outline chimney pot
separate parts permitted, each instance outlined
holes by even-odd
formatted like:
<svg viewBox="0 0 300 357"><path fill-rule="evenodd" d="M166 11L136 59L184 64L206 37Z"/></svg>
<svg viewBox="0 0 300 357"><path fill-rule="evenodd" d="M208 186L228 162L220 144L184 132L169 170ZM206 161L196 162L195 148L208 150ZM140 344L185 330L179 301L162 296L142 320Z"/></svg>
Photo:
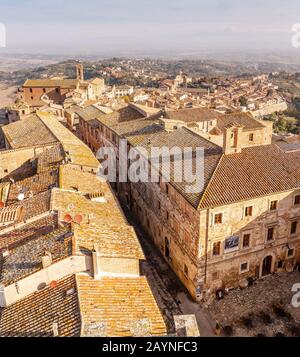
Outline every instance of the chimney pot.
<svg viewBox="0 0 300 357"><path fill-rule="evenodd" d="M59 335L58 327L58 323L54 322L52 326L53 333L53 337L58 337Z"/></svg>

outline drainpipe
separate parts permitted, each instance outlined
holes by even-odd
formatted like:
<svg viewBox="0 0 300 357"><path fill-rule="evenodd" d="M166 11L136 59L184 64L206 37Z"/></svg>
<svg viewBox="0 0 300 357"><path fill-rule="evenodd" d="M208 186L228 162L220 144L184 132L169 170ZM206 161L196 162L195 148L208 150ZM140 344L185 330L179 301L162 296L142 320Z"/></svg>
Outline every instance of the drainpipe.
<svg viewBox="0 0 300 357"><path fill-rule="evenodd" d="M207 209L206 224L206 234L205 241L206 239L205 254L205 273L204 282L206 285L207 281L207 273L208 255L208 250L209 230L209 221L210 213L209 209Z"/></svg>

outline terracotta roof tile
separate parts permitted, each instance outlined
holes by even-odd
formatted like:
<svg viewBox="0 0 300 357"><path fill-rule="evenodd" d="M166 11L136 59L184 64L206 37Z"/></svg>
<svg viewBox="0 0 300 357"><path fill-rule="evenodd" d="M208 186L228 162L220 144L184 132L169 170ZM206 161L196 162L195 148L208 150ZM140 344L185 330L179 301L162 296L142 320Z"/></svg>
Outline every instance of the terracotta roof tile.
<svg viewBox="0 0 300 357"><path fill-rule="evenodd" d="M68 159L70 159L72 164L80 166L85 166L94 168L98 168L99 163L90 149L79 139L60 123L55 116L49 113L45 112L38 112L37 114L40 120L57 139L61 144L63 148L65 154Z"/></svg>
<svg viewBox="0 0 300 357"><path fill-rule="evenodd" d="M7 286L12 284L42 269L42 256L44 256L46 252L51 253L53 263L68 257L68 256L72 255L72 240L70 236L70 227L60 227L45 235L40 235L39 237L24 241L14 248L9 250L9 255L4 257L0 255L0 284Z"/></svg>
<svg viewBox="0 0 300 357"><path fill-rule="evenodd" d="M49 286L40 291L34 293L8 307L0 309L0 336L5 337L53 337L53 323L58 323L59 337L73 337L80 336L81 323L75 276L70 276L57 282L57 287L53 287ZM66 295L66 291L73 291L73 294Z"/></svg>
<svg viewBox="0 0 300 357"><path fill-rule="evenodd" d="M109 278L105 277L100 280L95 280L88 276L81 275L77 275L78 292L84 329L83 336L91 336L91 335L112 337L139 336L157 336L166 335L166 329L165 324L145 277L131 278Z"/></svg>
<svg viewBox="0 0 300 357"><path fill-rule="evenodd" d="M7 125L2 128L5 136L12 149L51 144L57 143L58 140L56 138L50 131L39 119L35 114L21 121L19 121Z"/></svg>
<svg viewBox="0 0 300 357"><path fill-rule="evenodd" d="M96 245L99 256L106 257L113 257L134 259L138 259L142 260L145 259L143 252L133 227L125 225L112 225L108 222L104 224L74 225L74 232L77 251L84 250L92 251Z"/></svg>
<svg viewBox="0 0 300 357"><path fill-rule="evenodd" d="M48 170L16 182L10 185L10 188L7 201L7 205L13 204L18 202L18 195L22 193L24 194L25 198L29 198L34 196L40 193L47 191L53 187L56 187L58 183L58 169L48 169Z"/></svg>
<svg viewBox="0 0 300 357"><path fill-rule="evenodd" d="M46 215L48 216L38 219L34 220L28 224L24 224L17 228L11 227L9 231L0 233L0 250L2 249L13 248L30 240L49 233L57 228L57 216L53 215Z"/></svg>
<svg viewBox="0 0 300 357"><path fill-rule="evenodd" d="M200 208L221 206L235 202L247 200L266 195L295 189L300 187L300 150L288 153L283 152L276 144L243 149L241 153L226 155L223 156L208 186L200 205Z"/></svg>

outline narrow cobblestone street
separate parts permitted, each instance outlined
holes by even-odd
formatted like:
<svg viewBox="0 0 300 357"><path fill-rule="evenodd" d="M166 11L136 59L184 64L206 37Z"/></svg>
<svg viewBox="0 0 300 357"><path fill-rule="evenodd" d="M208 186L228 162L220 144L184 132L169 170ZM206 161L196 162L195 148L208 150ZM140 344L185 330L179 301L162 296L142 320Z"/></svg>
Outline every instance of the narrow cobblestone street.
<svg viewBox="0 0 300 357"><path fill-rule="evenodd" d="M129 211L128 208L123 206L123 209L129 223L134 226L147 260L143 262L141 267L142 273L146 276L156 300L162 312L166 322L169 334L173 334L175 332L174 321L174 316L184 314L195 314L197 320L200 333L202 337L210 337L214 336L215 321L211 317L208 310L204 308L202 308L192 300L189 294L153 243Z"/></svg>

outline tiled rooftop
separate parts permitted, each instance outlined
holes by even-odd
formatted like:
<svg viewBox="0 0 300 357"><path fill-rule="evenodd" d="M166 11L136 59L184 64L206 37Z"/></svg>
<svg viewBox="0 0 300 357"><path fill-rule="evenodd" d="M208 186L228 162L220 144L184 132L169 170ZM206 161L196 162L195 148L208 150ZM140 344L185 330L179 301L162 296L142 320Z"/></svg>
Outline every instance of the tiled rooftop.
<svg viewBox="0 0 300 357"><path fill-rule="evenodd" d="M205 108L193 108L189 109L184 109L176 110L170 111L172 110L162 111L162 113L158 116L162 116L167 119L178 120L188 123L189 122L195 122L208 121L216 119L222 116L220 113L214 110Z"/></svg>
<svg viewBox="0 0 300 357"><path fill-rule="evenodd" d="M37 114L41 121L58 140L61 144L63 148L67 158L71 160L72 164L80 166L85 166L94 168L98 168L99 164L98 160L95 157L90 149L80 140L59 122L55 116L49 113L45 112L39 112Z"/></svg>
<svg viewBox="0 0 300 357"><path fill-rule="evenodd" d="M57 189L52 190L51 206L51 210L56 210L66 215L70 214L74 216L78 215L82 215L85 221L102 223L119 224L127 224L126 220L118 205L116 201L108 198L107 202L103 203L96 202L92 201L88 198L79 193L66 191Z"/></svg>
<svg viewBox="0 0 300 357"><path fill-rule="evenodd" d="M10 145L12 149L44 145L57 143L57 139L45 125L41 121L35 114L23 120L12 123L7 125L2 128L5 136Z"/></svg>
<svg viewBox="0 0 300 357"><path fill-rule="evenodd" d="M37 173L10 181L10 189L6 209L22 208L20 216L12 224L10 220L0 231L0 285L5 287L29 276L42 269L42 257L50 253L53 263L64 259L77 252L91 250L96 246L99 256L132 259L144 259L144 255L133 228L129 226L116 198L108 184L99 180L96 175L81 171L82 167L98 168L99 164L90 149L58 122L57 118L47 113L39 112L36 118L57 140L57 144L37 156ZM0 309L0 336L53 336L55 328L52 324L57 324L59 336L79 336L81 329L81 319L83 317L84 335L111 336L161 335L166 333L164 321L145 278L103 278L99 282L88 276L78 276L79 294L77 290L75 276L71 276L47 286L39 286L38 291L5 308ZM72 223L73 237L70 225L58 226L58 220L70 222L70 215L77 223ZM120 121L123 114L135 119L136 114L126 110L117 116ZM24 200L17 199L20 193L24 193ZM105 324L105 333L100 327Z"/></svg>
<svg viewBox="0 0 300 357"><path fill-rule="evenodd" d="M57 228L57 216L49 214L45 217L35 220L31 223L25 224L18 228L8 231L10 232L2 233L0 229L0 250L9 248L11 249L19 245L43 235L47 234Z"/></svg>
<svg viewBox="0 0 300 357"><path fill-rule="evenodd" d="M5 337L53 337L53 323L57 323L59 336L62 337L73 337L80 336L81 323L75 276L70 276L57 282L57 287L48 286L42 290L34 293L8 307L0 309L0 336Z"/></svg>
<svg viewBox="0 0 300 357"><path fill-rule="evenodd" d="M24 83L23 87L40 87L44 88L47 87L52 87L71 88L75 89L78 81L75 79L64 79L60 80L48 79L29 79Z"/></svg>
<svg viewBox="0 0 300 357"><path fill-rule="evenodd" d="M47 212L50 211L50 203L51 191L47 191L42 193L41 193L34 196L18 203L17 206L21 206L23 209L23 220L27 220L33 217L35 217Z"/></svg>
<svg viewBox="0 0 300 357"><path fill-rule="evenodd" d="M138 120L128 122L124 122L109 126L119 135L124 136L129 140L133 141L134 139L137 144L139 137L143 138L148 135L158 132L164 131L163 127L162 126L158 124L156 120L140 119L136 119Z"/></svg>
<svg viewBox="0 0 300 357"><path fill-rule="evenodd" d="M170 149L177 147L182 149L187 148L192 148L194 152L198 148L204 148L204 187L200 192L192 193L188 192L187 187L191 183L183 182L175 182L175 172L178 166L182 167L182 166L171 164L170 171L171 184L183 195L192 206L197 207L200 201L202 195L213 173L217 166L219 161L222 156L222 148L205 139L186 128L182 128L169 132L166 131L157 127L152 133L147 132L146 128L142 128L139 133L137 129L134 136L126 136L131 143L135 146L139 146L145 148L150 153L152 147L166 147ZM196 167L196 158L192 157L192 165L194 171ZM150 125L150 129L154 129L153 125ZM176 163L178 164L179 160L177 158ZM183 164L183 159L179 161Z"/></svg>
<svg viewBox="0 0 300 357"><path fill-rule="evenodd" d="M107 184L99 180L95 174L80 171L68 165L61 165L59 169L59 187L66 190L74 190L86 194L96 192L102 192L106 195L112 196L111 191Z"/></svg>
<svg viewBox="0 0 300 357"><path fill-rule="evenodd" d="M9 251L9 255L4 257L0 255L0 284L6 286L14 283L42 269L42 256L44 256L46 252L51 253L53 263L63 259L71 255L72 253L72 239L70 236L70 231L69 227L60 227L46 235L42 235L37 238L29 240L20 244L15 248Z"/></svg>
<svg viewBox="0 0 300 357"><path fill-rule="evenodd" d="M242 201L271 194L295 189L300 187L299 179L300 175L300 150L286 153L280 149L276 144L243 149L241 153L226 155L223 156L210 182L201 202L200 208L221 206L235 202Z"/></svg>
<svg viewBox="0 0 300 357"><path fill-rule="evenodd" d="M295 135L290 137L282 137L275 135L274 134L272 140L274 144L275 144L285 152L289 152L296 151L300 150L300 139L299 135Z"/></svg>
<svg viewBox="0 0 300 357"><path fill-rule="evenodd" d="M128 121L133 121L139 119L144 118L144 115L129 106L120 109L112 113L108 114L104 114L100 116L97 116L97 120L103 124L109 126Z"/></svg>
<svg viewBox="0 0 300 357"><path fill-rule="evenodd" d="M18 202L18 194L24 194L25 198L29 198L34 196L40 193L47 191L53 187L56 187L58 183L58 169L48 169L48 170L16 182L13 184L11 184L8 197L7 204L13 204Z"/></svg>
<svg viewBox="0 0 300 357"><path fill-rule="evenodd" d="M99 256L106 257L113 257L135 259L145 259L142 249L140 245L133 227L124 225L112 225L108 222L104 224L75 225L74 230L76 249L77 251L84 250L92 251L96 245Z"/></svg>
<svg viewBox="0 0 300 357"><path fill-rule="evenodd" d="M166 328L162 317L145 277L131 278L109 278L105 277L100 280L95 280L89 276L77 274L78 291L84 328L83 335L86 336L128 337L133 336L153 336L166 335Z"/></svg>
<svg viewBox="0 0 300 357"><path fill-rule="evenodd" d="M88 121L95 119L105 114L99 109L95 106L92 105L85 108L79 108L76 112L83 120Z"/></svg>
<svg viewBox="0 0 300 357"><path fill-rule="evenodd" d="M59 164L63 161L64 157L64 154L62 149L61 144L58 144L49 149L46 149L43 153L38 156L37 161L38 161L37 170L38 173L47 170L51 167L55 166Z"/></svg>
<svg viewBox="0 0 300 357"><path fill-rule="evenodd" d="M247 130L260 129L265 127L262 123L255 119L254 119L252 115L248 113L235 113L231 114L221 115L217 120L217 125L220 130L233 123L236 123L244 127L244 130Z"/></svg>

